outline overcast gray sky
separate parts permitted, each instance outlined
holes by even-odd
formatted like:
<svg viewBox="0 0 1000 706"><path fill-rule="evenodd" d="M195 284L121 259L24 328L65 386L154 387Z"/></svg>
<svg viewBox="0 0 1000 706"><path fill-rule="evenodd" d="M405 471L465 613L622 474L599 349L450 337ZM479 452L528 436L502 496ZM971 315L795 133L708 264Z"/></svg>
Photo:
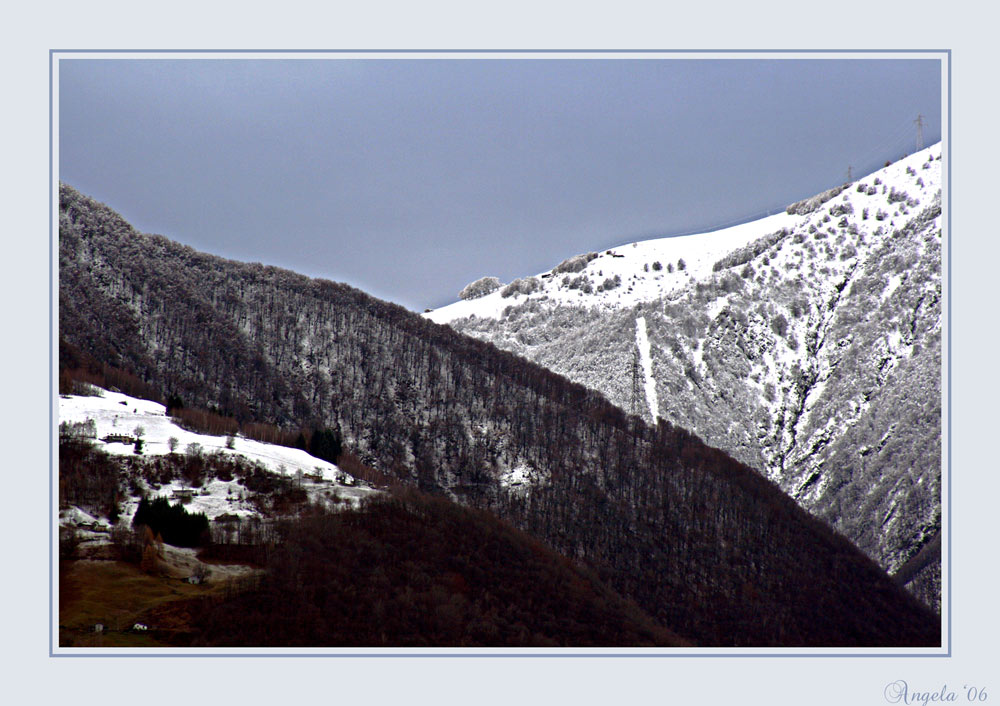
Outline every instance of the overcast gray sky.
<svg viewBox="0 0 1000 706"><path fill-rule="evenodd" d="M925 145L941 140L940 62L926 59L705 59L694 53L683 59L446 59L175 59L62 59L59 68L59 179L117 210L140 231L156 233L224 257L276 265L312 276L342 281L417 311L450 303L465 284L486 274L506 281L549 268L568 256L636 240L706 230L764 215L845 180L850 166L855 178L915 150L917 115L923 115Z"/></svg>

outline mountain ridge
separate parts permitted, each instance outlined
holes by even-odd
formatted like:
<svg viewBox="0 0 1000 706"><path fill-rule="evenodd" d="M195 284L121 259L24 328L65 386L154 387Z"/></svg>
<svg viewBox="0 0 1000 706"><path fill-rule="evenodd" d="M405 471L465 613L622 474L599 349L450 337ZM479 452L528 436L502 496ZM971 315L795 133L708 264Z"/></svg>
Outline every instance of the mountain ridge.
<svg viewBox="0 0 1000 706"><path fill-rule="evenodd" d="M941 416L941 150L937 144L865 177L788 206L785 213L717 232L640 242L599 253L571 257L548 272L533 276L534 285L499 286L489 294L426 313L427 317L527 357L607 396L612 402L649 420L658 415L688 429L774 480L806 508L834 524L890 572L898 570L940 532ZM634 344L641 320L649 341L656 395L637 389L637 360L646 354ZM925 601L936 606L940 592L940 563L930 566L912 587ZM656 415L643 408L656 396Z"/></svg>
<svg viewBox="0 0 1000 706"><path fill-rule="evenodd" d="M940 646L940 623L841 536L803 511L761 475L668 422L649 425L611 405L601 395L531 362L345 286L259 265L246 265L199 253L159 236L141 235L106 207L63 185L60 189L60 338L103 363L125 369L159 392L245 419L280 424L313 424L342 430L344 442L376 468L405 484L489 511L546 542L563 555L592 566L604 580L662 624L703 645L866 646ZM503 484L514 477L535 480Z"/></svg>

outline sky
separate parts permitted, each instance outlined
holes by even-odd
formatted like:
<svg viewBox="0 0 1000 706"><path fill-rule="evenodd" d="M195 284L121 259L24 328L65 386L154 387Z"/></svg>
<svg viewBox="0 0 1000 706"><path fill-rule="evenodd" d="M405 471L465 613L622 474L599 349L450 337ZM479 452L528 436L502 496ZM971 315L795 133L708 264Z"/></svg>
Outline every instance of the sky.
<svg viewBox="0 0 1000 706"><path fill-rule="evenodd" d="M272 265L349 284L415 311L447 305L467 283L489 274L505 282L547 270L569 256L645 239L707 231L775 213L791 203L872 171L917 149L919 115L925 146L941 140L941 63L935 59L706 58L694 53L680 58L517 58L345 58L332 53L324 58L173 58L61 59L58 80L58 178L121 213L133 226L223 257Z"/></svg>

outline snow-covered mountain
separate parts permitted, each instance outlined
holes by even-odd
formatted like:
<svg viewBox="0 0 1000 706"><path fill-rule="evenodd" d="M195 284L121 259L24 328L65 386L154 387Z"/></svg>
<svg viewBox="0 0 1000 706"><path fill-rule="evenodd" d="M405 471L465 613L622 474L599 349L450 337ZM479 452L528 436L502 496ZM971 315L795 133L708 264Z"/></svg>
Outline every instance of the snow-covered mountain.
<svg viewBox="0 0 1000 706"><path fill-rule="evenodd" d="M488 277L464 289L465 299L424 316L526 357L598 391L623 408L648 420L658 417L688 429L765 474L809 510L835 525L888 571L897 572L937 538L940 529L941 427L941 146L935 145L859 180L789 206L785 213L715 232L646 241L572 257L548 271L504 285ZM911 590L933 604L940 593L939 563L931 561L910 583Z"/></svg>

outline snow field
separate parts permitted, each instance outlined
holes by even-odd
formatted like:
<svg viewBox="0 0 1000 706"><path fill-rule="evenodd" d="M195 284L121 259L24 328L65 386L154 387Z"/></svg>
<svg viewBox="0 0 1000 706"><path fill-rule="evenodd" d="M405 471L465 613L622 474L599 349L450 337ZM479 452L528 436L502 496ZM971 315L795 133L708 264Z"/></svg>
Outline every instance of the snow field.
<svg viewBox="0 0 1000 706"><path fill-rule="evenodd" d="M199 444L205 453L216 451L235 454L260 463L269 470L287 475L295 475L298 470L304 473L321 473L325 480L334 481L345 475L336 465L310 455L306 451L265 443L235 435L232 449L227 448L227 436L214 436L201 434L184 429L167 416L164 405L114 392L101 391L101 396L61 396L59 402L59 422L82 422L92 418L96 423L98 441L110 434L121 434L133 436L137 427L143 427L143 455L164 455L170 453L169 442L171 438L177 438L176 452L184 453L192 443ZM132 444L106 443L101 446L107 452L113 454L132 455Z"/></svg>
<svg viewBox="0 0 1000 706"><path fill-rule="evenodd" d="M728 228L696 234L647 240L616 247L599 253L581 272L569 274L570 279L584 273L596 288L588 293L561 285L566 274L537 273L541 288L530 295L502 296L503 287L483 297L459 301L424 314L429 320L444 324L470 316L499 319L507 307L522 304L529 299L546 301L548 305L580 305L607 308L630 308L640 303L671 297L696 283L711 280L714 264L727 255L765 236L783 230L804 232L812 224L822 231L837 225L837 220L822 221L835 204L850 203L855 212L848 217L871 246L873 233L881 225L885 233L900 228L930 202L941 184L941 147L938 143L853 182L842 192L807 215L791 215L784 212ZM887 195L892 185L905 191L908 197L920 201L917 207L906 207L905 202L888 204ZM772 264L782 266L801 253L801 248L782 248L780 259ZM604 280L616 276L621 278L620 286L604 291L596 289ZM838 260L829 264L831 269L840 272L848 263ZM877 221L876 215L881 209L886 219ZM856 191L859 184L867 186L864 192ZM868 208L868 218L862 218L862 212ZM868 187L875 187L872 194L867 193Z"/></svg>
<svg viewBox="0 0 1000 706"><path fill-rule="evenodd" d="M59 422L77 423L94 420L98 438L93 442L109 454L130 455L134 453L133 444L101 442L108 435L136 436L136 428L141 427L144 457L170 454L170 438L177 439L176 453L185 453L191 444L198 444L205 455L217 452L239 456L258 463L269 471L299 479L311 502L335 508L344 503L356 507L364 497L378 491L362 485L354 485L354 479L334 464L312 456L305 451L234 436L232 449L227 447L228 437L201 434L181 428L168 416L162 404L96 388L100 396L59 396ZM149 492L150 496L178 500L179 491L193 491L190 499L183 503L190 513L203 513L211 520L226 514L244 517L259 516L259 511L249 499L251 493L237 480L225 481L212 477L199 488L192 489L185 482L176 479ZM68 525L109 525L105 519L94 517L76 507L60 512L60 523ZM122 517L132 517L139 504L139 497L130 497L121 502ZM306 473L322 480L305 478Z"/></svg>

